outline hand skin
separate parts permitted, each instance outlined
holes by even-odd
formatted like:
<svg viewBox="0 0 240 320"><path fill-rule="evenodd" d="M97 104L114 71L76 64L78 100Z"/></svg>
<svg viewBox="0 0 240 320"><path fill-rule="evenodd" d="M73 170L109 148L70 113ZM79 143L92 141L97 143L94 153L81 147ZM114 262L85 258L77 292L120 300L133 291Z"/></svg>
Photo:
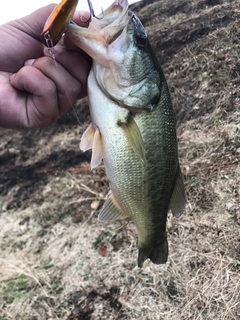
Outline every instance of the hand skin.
<svg viewBox="0 0 240 320"><path fill-rule="evenodd" d="M78 100L86 96L87 90L87 79L91 66L91 60L87 55L70 43L70 40L64 42L67 48L60 45L55 46L54 51L56 57L56 61L51 58L47 50L41 42L40 37L45 22L56 5L51 4L36 11L25 17L0 26L0 127L18 129L27 129L44 127L52 124ZM89 23L81 21L78 14L74 14L74 21L83 27L87 27ZM89 13L82 13L86 19L89 17Z"/></svg>

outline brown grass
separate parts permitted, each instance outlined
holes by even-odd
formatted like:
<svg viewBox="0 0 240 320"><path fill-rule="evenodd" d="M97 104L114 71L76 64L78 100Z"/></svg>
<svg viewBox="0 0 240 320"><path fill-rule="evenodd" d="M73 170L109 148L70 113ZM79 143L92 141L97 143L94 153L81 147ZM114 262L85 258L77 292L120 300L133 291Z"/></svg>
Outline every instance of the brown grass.
<svg viewBox="0 0 240 320"><path fill-rule="evenodd" d="M83 155L78 149L80 137L89 120L87 109L82 106L78 109L82 123L78 127L72 113L68 113L52 128L28 132L0 131L0 201L0 316L1 320L18 319L28 320L59 319L72 320L91 319L200 320L204 319L233 320L240 318L240 113L239 25L240 7L238 1L229 1L212 6L201 0L191 2L182 0L169 6L166 0L140 8L140 13L147 26L155 50L161 59L173 98L177 119L180 157L188 201L186 212L178 221L169 215L167 228L170 247L169 262L164 266L156 266L147 261L142 271L137 266L136 230L133 224L100 224L97 220L97 211L105 200L108 190L108 183L102 166L91 172L88 163L90 154ZM151 10L151 21L148 17Z"/></svg>

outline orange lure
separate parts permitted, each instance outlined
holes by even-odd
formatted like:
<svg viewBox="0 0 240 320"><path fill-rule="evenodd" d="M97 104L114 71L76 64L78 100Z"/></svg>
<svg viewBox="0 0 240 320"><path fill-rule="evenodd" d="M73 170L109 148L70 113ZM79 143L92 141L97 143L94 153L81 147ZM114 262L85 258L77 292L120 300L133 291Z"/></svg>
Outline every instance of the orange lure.
<svg viewBox="0 0 240 320"><path fill-rule="evenodd" d="M41 34L41 37L43 44L49 48L53 48L59 41L66 30L68 25L69 24L78 3L78 0L62 0L55 8L50 15L47 20L44 26L43 30Z"/></svg>

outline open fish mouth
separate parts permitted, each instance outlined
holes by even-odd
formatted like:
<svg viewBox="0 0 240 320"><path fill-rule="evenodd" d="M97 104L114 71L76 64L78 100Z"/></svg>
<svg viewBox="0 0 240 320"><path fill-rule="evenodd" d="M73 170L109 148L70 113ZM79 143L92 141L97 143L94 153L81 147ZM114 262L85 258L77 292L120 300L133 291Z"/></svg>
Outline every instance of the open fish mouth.
<svg viewBox="0 0 240 320"><path fill-rule="evenodd" d="M128 8L128 0L115 0L109 7L96 17L94 15L92 18L88 28L84 28L79 26L75 24L70 24L67 29L66 34L76 45L82 49L92 57L96 61L101 64L109 67L109 62L107 58L107 50L108 46L116 40L120 36L122 32L127 26L129 22L132 18L133 14Z"/></svg>

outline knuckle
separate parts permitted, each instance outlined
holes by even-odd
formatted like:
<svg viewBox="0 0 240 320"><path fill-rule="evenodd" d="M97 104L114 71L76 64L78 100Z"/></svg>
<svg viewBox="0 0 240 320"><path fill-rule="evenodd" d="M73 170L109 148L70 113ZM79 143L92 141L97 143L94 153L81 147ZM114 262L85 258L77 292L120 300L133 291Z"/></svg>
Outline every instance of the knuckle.
<svg viewBox="0 0 240 320"><path fill-rule="evenodd" d="M76 100L80 97L82 89L82 85L81 85L80 81L79 81L75 79L72 83L70 89L69 87L71 97Z"/></svg>

